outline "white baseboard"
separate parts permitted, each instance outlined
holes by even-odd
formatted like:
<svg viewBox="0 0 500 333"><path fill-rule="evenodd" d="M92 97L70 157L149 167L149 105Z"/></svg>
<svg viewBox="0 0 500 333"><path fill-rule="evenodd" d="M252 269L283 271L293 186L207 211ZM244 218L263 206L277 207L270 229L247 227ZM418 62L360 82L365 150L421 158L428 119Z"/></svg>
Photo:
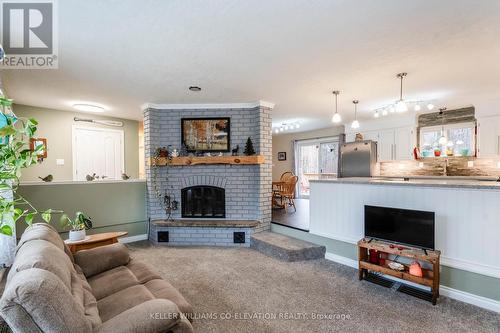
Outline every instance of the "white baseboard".
<svg viewBox="0 0 500 333"><path fill-rule="evenodd" d="M473 294L448 287L446 286L440 285L440 294L447 297L460 301L474 305L485 309L500 313L500 301L495 300ZM325 259L333 261L353 268L358 269L358 261L332 253L326 251ZM390 276L384 276L392 280L401 281L398 279L394 278ZM419 286L406 281L404 282L415 286Z"/></svg>
<svg viewBox="0 0 500 333"><path fill-rule="evenodd" d="M130 243L145 240L149 239L147 234L141 234L139 235L131 236L127 237L123 237L118 239L120 243Z"/></svg>

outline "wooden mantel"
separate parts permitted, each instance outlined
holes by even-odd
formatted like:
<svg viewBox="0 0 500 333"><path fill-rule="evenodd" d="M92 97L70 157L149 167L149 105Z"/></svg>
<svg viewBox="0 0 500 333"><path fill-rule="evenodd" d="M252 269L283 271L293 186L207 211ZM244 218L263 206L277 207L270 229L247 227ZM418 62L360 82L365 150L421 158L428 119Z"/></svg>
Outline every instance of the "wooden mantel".
<svg viewBox="0 0 500 333"><path fill-rule="evenodd" d="M150 158L150 165L163 166L167 165L174 166L206 165L213 164L219 164L242 165L254 165L263 164L265 160L264 155L257 155L253 156L210 156L196 157L192 156L184 157L177 157L171 158L170 163L165 157Z"/></svg>

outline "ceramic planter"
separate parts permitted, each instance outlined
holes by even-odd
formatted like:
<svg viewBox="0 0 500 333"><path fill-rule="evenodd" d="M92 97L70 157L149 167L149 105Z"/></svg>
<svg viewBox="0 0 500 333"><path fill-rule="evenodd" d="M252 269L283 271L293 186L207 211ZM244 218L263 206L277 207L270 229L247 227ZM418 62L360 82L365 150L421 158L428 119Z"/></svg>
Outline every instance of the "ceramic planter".
<svg viewBox="0 0 500 333"><path fill-rule="evenodd" d="M72 241L80 241L85 239L86 235L86 234L85 230L80 230L76 231L70 230L69 233L69 240Z"/></svg>

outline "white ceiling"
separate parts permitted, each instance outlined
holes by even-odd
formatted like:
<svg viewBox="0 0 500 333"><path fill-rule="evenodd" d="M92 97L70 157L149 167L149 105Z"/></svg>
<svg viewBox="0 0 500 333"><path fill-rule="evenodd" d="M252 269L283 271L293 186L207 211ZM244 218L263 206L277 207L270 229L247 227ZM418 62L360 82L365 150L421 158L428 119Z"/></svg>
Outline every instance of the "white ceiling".
<svg viewBox="0 0 500 333"><path fill-rule="evenodd" d="M478 113L486 114L500 112L500 1L488 0L407 0L251 1L127 0L113 1L91 0L59 0L59 70L11 70L3 72L3 80L9 94L18 103L67 110L73 101L89 101L109 106L109 115L135 119L142 119L141 104L148 103L230 103L264 100L277 104L273 113L273 122L301 120L303 130L329 126L333 107L332 89L340 89L339 104L345 121L352 119L352 98L359 99L360 118L372 117L370 110L397 99L399 86L395 74L401 71L409 72L405 84L405 97L409 99L435 99L443 106L475 105ZM199 85L203 90L198 93L188 91L189 85Z"/></svg>

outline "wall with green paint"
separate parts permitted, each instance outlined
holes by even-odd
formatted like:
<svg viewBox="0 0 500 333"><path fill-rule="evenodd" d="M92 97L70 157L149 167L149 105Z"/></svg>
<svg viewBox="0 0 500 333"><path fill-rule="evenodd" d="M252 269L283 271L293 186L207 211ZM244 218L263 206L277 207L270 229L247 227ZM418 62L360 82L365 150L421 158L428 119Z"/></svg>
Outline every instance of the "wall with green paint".
<svg viewBox="0 0 500 333"><path fill-rule="evenodd" d="M466 271L446 266L441 266L440 284L447 287L484 297L498 301L500 301L500 279ZM355 245L348 243L310 234L310 233L281 226L272 223L272 231L313 243L325 246L327 252L354 260L357 260L357 249Z"/></svg>
<svg viewBox="0 0 500 333"><path fill-rule="evenodd" d="M63 210L71 217L78 211L84 212L92 218L94 227L89 233L98 233L112 231L127 231L130 237L147 233L147 220L145 206L146 185L144 181L121 181L110 183L91 183L24 185L20 185L18 193L28 199L38 210L44 210L49 208ZM51 223L61 232L66 230L59 225L59 218L56 215ZM16 225L18 238L27 226L22 222ZM42 222L38 217L37 222Z"/></svg>
<svg viewBox="0 0 500 333"><path fill-rule="evenodd" d="M74 122L74 117L121 121L124 125L121 129L124 133L124 148L125 172L132 178L139 178L139 122L134 120L130 120L108 117L100 115L57 110L16 104L12 107L18 117L27 118L35 118L39 123L36 137L47 138L48 156L44 161L36 165L23 169L21 180L24 181L39 180L39 176L43 177L49 174L54 175L54 181L65 181L73 179L72 150L72 126L79 123ZM56 159L64 159L65 163L63 166L56 166ZM109 128L105 126L94 124L88 124L92 127Z"/></svg>

